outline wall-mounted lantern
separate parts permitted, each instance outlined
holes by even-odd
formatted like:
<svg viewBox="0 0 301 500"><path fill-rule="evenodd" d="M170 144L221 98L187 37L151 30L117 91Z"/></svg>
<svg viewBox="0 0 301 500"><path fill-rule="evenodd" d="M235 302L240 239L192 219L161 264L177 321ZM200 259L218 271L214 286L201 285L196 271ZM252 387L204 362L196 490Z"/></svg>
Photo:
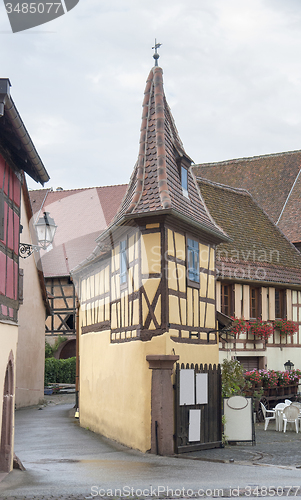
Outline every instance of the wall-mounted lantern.
<svg viewBox="0 0 301 500"><path fill-rule="evenodd" d="M34 225L35 230L38 243L37 245L28 244L24 243L20 243L19 248L19 256L25 259L31 255L34 251L38 251L42 249L46 250L52 243L54 238L57 227L53 219L50 217L48 212L44 212L43 216L39 218L39 220Z"/></svg>
<svg viewBox="0 0 301 500"><path fill-rule="evenodd" d="M285 370L289 371L293 369L294 367L294 365L289 359L284 365Z"/></svg>

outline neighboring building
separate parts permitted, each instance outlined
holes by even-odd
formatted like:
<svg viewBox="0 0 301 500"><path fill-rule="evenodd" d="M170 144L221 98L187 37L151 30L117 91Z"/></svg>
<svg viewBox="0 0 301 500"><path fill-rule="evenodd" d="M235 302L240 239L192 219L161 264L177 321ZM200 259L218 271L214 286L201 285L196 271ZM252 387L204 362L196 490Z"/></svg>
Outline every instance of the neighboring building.
<svg viewBox="0 0 301 500"><path fill-rule="evenodd" d="M55 191L51 189L34 190L29 193L35 221L39 216L40 212L48 211L58 225L52 249L46 252L41 252L41 257L47 292L52 312L52 315L47 317L45 329L46 339L52 346L59 337L66 337L66 341L60 344L56 357L67 358L76 355L76 326L75 322L76 306L76 294L70 271L75 267L91 253L95 247L95 241L100 232L104 230L114 217L126 191L127 185L118 185L114 186L69 190L59 189Z"/></svg>
<svg viewBox="0 0 301 500"><path fill-rule="evenodd" d="M12 468L13 458L15 387L18 334L19 286L19 243L21 195L21 188L25 172L34 180L43 184L48 181L49 177L42 163L10 95L10 83L8 79L0 79L0 347L0 399L1 403L0 408L0 471L9 472Z"/></svg>
<svg viewBox="0 0 301 500"><path fill-rule="evenodd" d="M236 159L214 163L197 164L193 167L195 175L219 183L248 190L256 201L260 205L287 237L297 248L301 250L301 174L301 150L282 153Z"/></svg>
<svg viewBox="0 0 301 500"><path fill-rule="evenodd" d="M78 286L80 303L80 425L141 451L154 450L156 431L160 442L160 452L164 454L173 453L173 397L170 374L173 363L178 359L182 363L219 363L218 338L216 329L215 286L215 255L217 243L229 240L221 228L216 225L205 207L196 182L191 170L191 160L185 153L163 91L162 68L156 67L151 70L146 85L142 119L139 156L123 201L112 223L99 237L93 254L73 271ZM168 416L169 426L164 424L163 413ZM167 377L163 377L164 369Z"/></svg>
<svg viewBox="0 0 301 500"><path fill-rule="evenodd" d="M233 188L206 180L198 176L198 184L207 207L216 222L221 225L232 241L220 244L217 250L217 282L216 286L217 300L217 310L225 315L253 321L260 317L265 321L285 318L298 322L300 330L292 337L282 338L277 329L267 342L254 338L253 333L242 334L235 338L229 334L222 334L220 342L220 360L232 354L245 365L245 369L262 368L283 370L285 361L291 360L296 368L300 368L301 342L301 257L300 253L271 220L269 216L263 211L246 190Z"/></svg>
<svg viewBox="0 0 301 500"><path fill-rule="evenodd" d="M16 408L34 405L41 403L44 399L44 377L45 355L45 319L51 315L50 305L47 296L44 277L41 265L39 252L34 252L30 257L20 260L19 305L19 329L16 368L16 389L15 404ZM33 216L30 203L29 195L25 179L22 186L21 205L21 221L22 231L20 236L21 242L34 244L37 242L33 239L32 218Z"/></svg>

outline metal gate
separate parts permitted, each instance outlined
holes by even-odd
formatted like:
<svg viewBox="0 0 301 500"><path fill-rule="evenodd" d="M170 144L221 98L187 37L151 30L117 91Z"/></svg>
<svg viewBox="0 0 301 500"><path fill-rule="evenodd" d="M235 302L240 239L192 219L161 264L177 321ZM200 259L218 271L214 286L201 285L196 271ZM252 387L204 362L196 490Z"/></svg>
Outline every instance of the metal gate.
<svg viewBox="0 0 301 500"><path fill-rule="evenodd" d="M205 449L221 447L222 443L222 423L221 400L221 370L220 365L199 365L181 365L177 364L176 368L175 383L175 452L180 453Z"/></svg>

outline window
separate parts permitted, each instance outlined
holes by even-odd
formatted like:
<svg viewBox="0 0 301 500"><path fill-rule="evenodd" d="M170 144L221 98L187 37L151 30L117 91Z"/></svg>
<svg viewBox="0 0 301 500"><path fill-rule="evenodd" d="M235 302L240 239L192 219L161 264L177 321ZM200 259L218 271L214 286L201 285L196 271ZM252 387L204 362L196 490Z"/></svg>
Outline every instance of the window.
<svg viewBox="0 0 301 500"><path fill-rule="evenodd" d="M199 245L197 241L189 238L187 240L187 253L188 275L188 279L191 281L198 283L200 282L199 265Z"/></svg>
<svg viewBox="0 0 301 500"><path fill-rule="evenodd" d="M280 289L275 289L275 318L284 318L284 296L285 298L284 290Z"/></svg>
<svg viewBox="0 0 301 500"><path fill-rule="evenodd" d="M231 316L231 298L232 286L227 284L222 284L221 287L221 312L227 316Z"/></svg>
<svg viewBox="0 0 301 500"><path fill-rule="evenodd" d="M183 195L188 198L188 173L187 169L183 166L181 166L181 182Z"/></svg>
<svg viewBox="0 0 301 500"><path fill-rule="evenodd" d="M260 318L261 310L260 312L259 291L260 291L259 288L256 288L250 287L250 318L255 318L256 320L259 316Z"/></svg>
<svg viewBox="0 0 301 500"><path fill-rule="evenodd" d="M126 283L127 279L127 247L126 240L124 240L120 242L120 284L122 284Z"/></svg>

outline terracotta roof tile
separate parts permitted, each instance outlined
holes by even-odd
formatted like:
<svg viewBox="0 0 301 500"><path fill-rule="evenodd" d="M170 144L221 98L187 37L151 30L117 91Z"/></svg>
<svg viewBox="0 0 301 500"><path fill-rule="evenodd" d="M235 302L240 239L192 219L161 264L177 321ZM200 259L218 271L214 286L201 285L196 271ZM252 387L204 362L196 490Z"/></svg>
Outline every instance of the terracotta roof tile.
<svg viewBox="0 0 301 500"><path fill-rule="evenodd" d="M185 152L164 94L162 68L156 67L151 70L147 81L143 106L139 153L138 160L133 172L126 195L114 222L126 215L143 215L150 211L172 210L177 213L190 217L191 221L197 223L210 232L215 234L217 238L224 240L226 236L213 220L207 210L198 189L196 181L191 169L188 172L188 183L189 199L183 195L179 168L177 162L178 157L184 157L190 160Z"/></svg>
<svg viewBox="0 0 301 500"><path fill-rule="evenodd" d="M213 217L224 229L233 241L220 244L217 248L217 268L220 275L225 278L264 281L293 284L301 284L301 255L281 231L260 207L246 190L232 188L203 179L198 178L202 195Z"/></svg>
<svg viewBox="0 0 301 500"><path fill-rule="evenodd" d="M280 219L278 224L281 229L292 242L301 242L301 206L300 202L301 196L301 150L247 158L236 159L220 162L195 165L193 169L196 175L220 183L235 187L247 189L258 203L269 215L275 223Z"/></svg>
<svg viewBox="0 0 301 500"><path fill-rule="evenodd" d="M58 226L51 251L42 253L42 263L45 276L64 276L69 275L71 270L91 254L96 245L95 241L99 234L107 228L115 215L126 191L127 185L110 186L62 191L54 191L40 190L34 190L29 193L34 213L36 217L40 209L43 211L48 210Z"/></svg>

